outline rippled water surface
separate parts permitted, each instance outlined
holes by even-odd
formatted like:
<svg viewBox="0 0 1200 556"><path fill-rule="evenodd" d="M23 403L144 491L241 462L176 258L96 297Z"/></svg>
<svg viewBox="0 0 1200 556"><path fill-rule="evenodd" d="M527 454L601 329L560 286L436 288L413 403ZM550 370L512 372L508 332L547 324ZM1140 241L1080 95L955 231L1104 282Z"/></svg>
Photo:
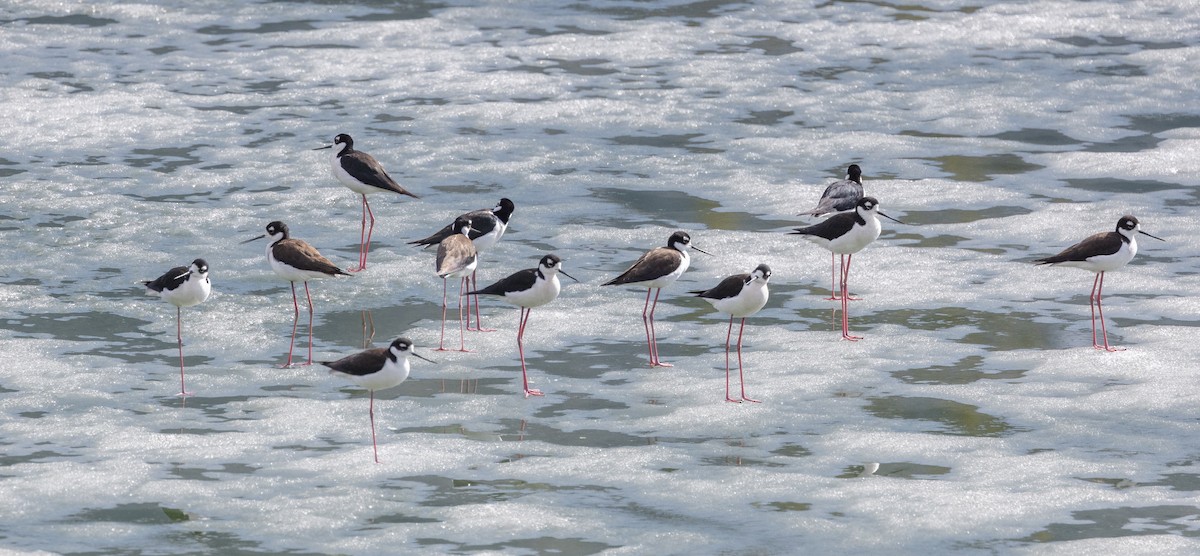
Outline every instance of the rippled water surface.
<svg viewBox="0 0 1200 556"><path fill-rule="evenodd" d="M1197 372L1200 116L1196 111L1200 18L1191 2L818 2L771 1L80 3L32 0L0 7L5 149L0 158L0 550L73 554L785 554L1196 553L1200 548L1200 383ZM381 464L372 463L367 394L318 366L281 368L291 331L290 288L268 269L261 242L241 245L277 219L345 268L357 262L360 200L330 176L327 143L346 132L420 198L372 196L376 225L369 268L349 278L313 282L313 358L327 361L407 334L436 365L414 359L412 379L375 395ZM545 398L522 398L515 340L517 310L484 299L483 322L497 331L467 334L468 353L438 352L441 282L433 273L434 252L408 246L468 210L493 206L501 196L517 203L509 235L480 262L480 281L489 283L555 252L572 275L558 301L533 311L524 343L531 379ZM900 225L886 220L881 238L852 259L850 323L863 342L840 341L826 250L783 232L816 220L798 216L853 162L864 167L866 189ZM1134 214L1162 243L1142 236L1136 260L1105 280L1106 320L1117 354L1089 348L1088 272L1030 264L1092 233L1111 230L1122 214ZM774 268L768 306L747 321L744 351L747 391L763 404L723 402L726 319L688 294L760 263ZM640 315L644 290L599 286L680 228L703 250L681 281L663 291L656 314L661 357L676 367L649 369ZM179 399L174 310L137 285L200 256L211 264L214 294L182 313L190 398Z"/></svg>

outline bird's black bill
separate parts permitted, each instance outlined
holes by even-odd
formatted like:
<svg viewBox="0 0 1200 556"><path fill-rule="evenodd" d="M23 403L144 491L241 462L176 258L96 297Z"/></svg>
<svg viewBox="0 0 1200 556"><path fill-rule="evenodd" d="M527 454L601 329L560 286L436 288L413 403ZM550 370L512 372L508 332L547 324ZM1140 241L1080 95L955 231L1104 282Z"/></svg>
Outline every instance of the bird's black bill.
<svg viewBox="0 0 1200 556"><path fill-rule="evenodd" d="M1139 230L1139 233L1143 234L1160 241L1166 241L1163 239L1143 231Z"/></svg>
<svg viewBox="0 0 1200 556"><path fill-rule="evenodd" d="M876 211L878 212L876 213L884 217L897 223L904 224L906 224L905 223L889 216L881 212Z"/></svg>
<svg viewBox="0 0 1200 556"><path fill-rule="evenodd" d="M570 278L578 283L579 281L575 278L569 274L568 274L564 271L560 269L559 272L560 273Z"/></svg>
<svg viewBox="0 0 1200 556"><path fill-rule="evenodd" d="M333 147L333 145L327 145L325 146L312 149L313 150L319 150L328 149Z"/></svg>
<svg viewBox="0 0 1200 556"><path fill-rule="evenodd" d="M265 234L240 242L240 244L244 244L261 239L266 237L266 235Z"/></svg>
<svg viewBox="0 0 1200 556"><path fill-rule="evenodd" d="M417 352L411 352L412 355L428 362L436 364L438 362L429 359L416 353Z"/></svg>
<svg viewBox="0 0 1200 556"><path fill-rule="evenodd" d="M711 256L713 256L712 254L701 249L693 245L693 246L690 248L701 253Z"/></svg>

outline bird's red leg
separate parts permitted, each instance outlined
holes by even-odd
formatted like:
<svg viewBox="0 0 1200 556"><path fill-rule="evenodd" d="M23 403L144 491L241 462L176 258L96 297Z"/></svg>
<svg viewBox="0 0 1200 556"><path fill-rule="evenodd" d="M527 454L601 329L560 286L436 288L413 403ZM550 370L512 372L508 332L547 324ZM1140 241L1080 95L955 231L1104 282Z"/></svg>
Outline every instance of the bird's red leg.
<svg viewBox="0 0 1200 556"><path fill-rule="evenodd" d="M661 292L661 288L657 288L654 299L650 307L649 318L649 330L651 339L652 359L651 366L668 367L673 367L672 364L661 361L659 358L656 333L654 326L654 312L656 308L658 299Z"/></svg>
<svg viewBox="0 0 1200 556"><path fill-rule="evenodd" d="M294 319L293 328L287 361L282 367L286 368L292 366L292 354L293 354L295 338L297 330L299 310L298 305L298 301L295 289L294 282L290 282L293 294L294 312Z"/></svg>
<svg viewBox="0 0 1200 556"><path fill-rule="evenodd" d="M442 314L441 331L439 343L439 347L436 351L447 351L444 347L444 341L445 327L447 312L447 279L443 276L443 287Z"/></svg>
<svg viewBox="0 0 1200 556"><path fill-rule="evenodd" d="M842 299L842 337L847 340L852 341L862 340L862 336L854 336L850 334L848 320L848 305L849 297L844 293L848 291L848 278L850 267L852 260L852 255L845 255L845 263L843 267L842 274L841 285L843 294Z"/></svg>
<svg viewBox="0 0 1200 556"><path fill-rule="evenodd" d="M744 316L741 320L737 349L739 368L739 378L741 385L741 396L743 400L755 403L760 403L760 401L746 396L745 389L744 373L742 363L742 340L745 323L745 319Z"/></svg>
<svg viewBox="0 0 1200 556"><path fill-rule="evenodd" d="M726 397L726 402L740 403L741 400L730 397L730 364L729 360L731 335L732 331L733 319L731 315L730 319L725 346L726 379L725 383Z"/></svg>
<svg viewBox="0 0 1200 556"><path fill-rule="evenodd" d="M528 320L532 310L528 308L522 308L519 318L519 328L517 338L517 342L522 370L523 386L525 397L534 396L544 396L541 390L529 388L529 384L525 360L523 352L523 337Z"/></svg>
<svg viewBox="0 0 1200 556"><path fill-rule="evenodd" d="M178 396L185 397L191 395L190 393L186 391L185 384L184 363L182 337L181 324L181 307L177 307L177 337L179 350L180 372L180 378L181 390Z"/></svg>
<svg viewBox="0 0 1200 556"><path fill-rule="evenodd" d="M314 310L310 292L306 282L304 282L309 311L309 323L308 330L309 334L308 353L308 361L304 364L305 366L312 365L313 322L313 318Z"/></svg>

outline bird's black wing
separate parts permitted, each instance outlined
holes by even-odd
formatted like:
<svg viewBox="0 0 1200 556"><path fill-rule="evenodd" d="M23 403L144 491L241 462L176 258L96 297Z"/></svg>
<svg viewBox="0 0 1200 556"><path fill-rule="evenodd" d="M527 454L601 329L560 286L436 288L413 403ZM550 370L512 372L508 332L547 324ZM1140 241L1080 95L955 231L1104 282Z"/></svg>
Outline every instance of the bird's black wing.
<svg viewBox="0 0 1200 556"><path fill-rule="evenodd" d="M1050 264L1074 261L1085 261L1090 257L1113 254L1120 250L1124 239L1120 234L1115 232L1103 232L1095 234L1053 256L1035 260L1036 264Z"/></svg>
<svg viewBox="0 0 1200 556"><path fill-rule="evenodd" d="M409 242L407 243L414 245L419 245L423 247L428 247L440 244L445 239L455 234L456 233L453 228L453 224L449 224L426 238Z"/></svg>
<svg viewBox="0 0 1200 556"><path fill-rule="evenodd" d="M338 159L344 170L352 176L368 185L382 189L417 198L418 196L406 190L390 177L381 165L366 153L355 151L348 154L343 155Z"/></svg>
<svg viewBox="0 0 1200 556"><path fill-rule="evenodd" d="M471 219L473 231L469 232L470 239L474 240L492 231L497 226L497 219L491 209L480 209L459 216ZM409 242L409 244L425 247L437 245L443 240L459 232L454 230L452 222L426 238Z"/></svg>
<svg viewBox="0 0 1200 556"><path fill-rule="evenodd" d="M617 285L654 280L675 270L680 264L681 257L678 251L670 248L659 247L645 253L619 276L601 285Z"/></svg>
<svg viewBox="0 0 1200 556"><path fill-rule="evenodd" d="M536 282L539 270L535 268L531 268L518 271L499 281L484 288L464 294L465 295L483 294L492 295L504 295L510 292L521 291L527 290L533 287Z"/></svg>
<svg viewBox="0 0 1200 556"><path fill-rule="evenodd" d="M801 228L797 228L789 234L806 235L811 235L821 237L827 240L832 240L845 234L852 229L859 217L856 212L849 212L845 213L838 213L823 221L813 225Z"/></svg>
<svg viewBox="0 0 1200 556"><path fill-rule="evenodd" d="M306 271L314 271L329 275L350 275L322 255L308 243L297 239L289 238L280 241L272 247L272 253L276 260L299 270Z"/></svg>
<svg viewBox="0 0 1200 556"><path fill-rule="evenodd" d="M864 194L862 185L852 180L840 180L829 185L823 193L818 205L812 209L799 214L804 215L819 216L826 213L843 211L853 209L862 198Z"/></svg>
<svg viewBox="0 0 1200 556"><path fill-rule="evenodd" d="M186 280L189 272L189 268L180 266L171 269L161 276L152 281L143 281L142 283L146 288L156 292L161 292L165 290L174 290L181 286Z"/></svg>
<svg viewBox="0 0 1200 556"><path fill-rule="evenodd" d="M745 285L751 278L750 273L744 273L733 275L725 278L716 286L708 290L700 290L688 292L699 297L713 299L725 299L737 296L741 292Z"/></svg>
<svg viewBox="0 0 1200 556"><path fill-rule="evenodd" d="M357 353L332 362L319 362L334 371L349 375L362 376L377 372L382 368L388 358L388 347L374 348Z"/></svg>
<svg viewBox="0 0 1200 556"><path fill-rule="evenodd" d="M472 231L467 235L473 240L477 239L493 231L497 227L498 219L490 209L484 209L469 213L465 216L471 219L472 225Z"/></svg>

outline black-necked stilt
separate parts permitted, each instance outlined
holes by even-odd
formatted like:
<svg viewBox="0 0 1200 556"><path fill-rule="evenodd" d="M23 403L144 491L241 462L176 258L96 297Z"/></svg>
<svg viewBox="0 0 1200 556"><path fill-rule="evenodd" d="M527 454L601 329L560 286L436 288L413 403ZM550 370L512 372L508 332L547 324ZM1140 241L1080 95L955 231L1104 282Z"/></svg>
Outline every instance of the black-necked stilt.
<svg viewBox="0 0 1200 556"><path fill-rule="evenodd" d="M863 171L857 164L853 164L848 167L846 179L836 181L828 186L823 193L816 207L798 215L820 216L827 213L847 211L855 208L860 199L864 196L861 176ZM831 253L831 296L826 299L833 300L840 299L836 286L837 281L835 277L837 263L835 254Z"/></svg>
<svg viewBox="0 0 1200 556"><path fill-rule="evenodd" d="M142 281L148 293L154 293L177 308L177 336L179 352L181 396L188 396L185 385L181 327L181 309L199 304L207 299L211 292L208 263L203 259L197 258L187 267L174 267L153 281Z"/></svg>
<svg viewBox="0 0 1200 556"><path fill-rule="evenodd" d="M650 366L672 367L670 363L663 362L659 359L654 326L654 311L662 288L674 282L688 269L690 262L689 247L704 254L708 253L692 245L690 235L683 231L676 231L668 239L667 246L653 249L644 254L620 275L601 285L632 285L648 288L642 315L649 350ZM655 293L651 303L651 292Z"/></svg>
<svg viewBox="0 0 1200 556"><path fill-rule="evenodd" d="M802 228L797 228L790 234L797 234L841 256L841 267L840 278L842 314L842 337L847 340L855 341L863 337L850 335L847 314L849 296L847 287L848 277L852 255L856 253L878 238L881 232L881 226L877 216L882 216L899 223L903 223L878 211L878 201L873 197L863 197L857 204L853 212L838 213L823 221L814 225Z"/></svg>
<svg viewBox="0 0 1200 556"><path fill-rule="evenodd" d="M728 276L712 289L690 292L708 301L716 310L730 315L730 320L725 347L726 357L726 401L739 403L742 401L759 402L746 396L742 360L742 340L745 322L745 318L759 311L768 301L769 293L768 284L772 271L767 264L759 264L752 272ZM739 335L736 346L739 369L739 380L741 384L741 400L732 398L729 391L730 373L729 354L733 322L735 318L740 319Z"/></svg>
<svg viewBox="0 0 1200 556"><path fill-rule="evenodd" d="M509 198L501 198L497 205L491 209L480 209L459 215L471 220L473 231L468 235L475 246L477 254L482 254L498 243L506 231L511 216L515 209L515 205ZM454 228L454 224L449 224L428 237L408 243L425 247L437 245L444 239L458 233ZM468 299L466 330L491 331L482 327L479 313L478 298L475 296L475 316L477 329L470 328L470 297ZM472 271L469 288L477 289L477 273Z"/></svg>
<svg viewBox="0 0 1200 556"><path fill-rule="evenodd" d="M798 214L803 215L820 216L827 213L847 211L853 209L864 195L861 176L863 171L857 164L853 164L848 167L846 179L836 181L828 186L824 191L816 207Z"/></svg>
<svg viewBox="0 0 1200 556"><path fill-rule="evenodd" d="M465 347L465 336L463 319L462 298L466 289L465 284L469 275L476 269L478 260L476 249L469 236L473 228L471 219L460 215L453 225L456 233L445 238L439 243L435 267L436 274L443 279L442 324L438 351L447 351L444 347L444 335L447 307L447 278L452 277L460 277L460 284L458 301L460 332L460 351L468 351Z"/></svg>
<svg viewBox="0 0 1200 556"><path fill-rule="evenodd" d="M532 309L549 303L557 297L561 289L561 285L557 275L561 273L573 280L577 280L562 270L562 260L555 255L549 254L542 257L537 268L525 269L512 274L505 278L482 289L468 292L468 295L475 294L495 295L500 296L506 301L520 308L517 342L523 377L523 389L526 397L544 395L540 390L530 389L523 350L523 336Z"/></svg>
<svg viewBox="0 0 1200 556"><path fill-rule="evenodd" d="M298 239L290 238L287 225L279 221L273 221L266 226L266 234L243 241L242 244L268 237L272 238L266 249L267 258L274 272L291 283L294 307L294 324L287 362L283 367L291 367L292 357L299 313L295 282L299 281L304 283L309 310L309 330L308 365L312 365L312 342L313 306L307 282L312 279L316 279L350 274L335 265L307 243Z"/></svg>
<svg viewBox="0 0 1200 556"><path fill-rule="evenodd" d="M368 251L375 220L367 199L367 194L385 191L389 191L418 199L417 195L405 189L389 176L380 163L372 155L353 149L353 139L347 134L339 134L335 136L333 144L313 150L335 148L331 161L333 175L340 183L362 196L362 226L360 234L360 249L359 266L349 270L358 271L366 269Z"/></svg>
<svg viewBox="0 0 1200 556"><path fill-rule="evenodd" d="M394 340L388 347L369 349L331 362L323 361L319 363L330 368L330 372L341 375L363 388L369 390L370 402L369 411L375 462L379 463L373 408L374 391L396 387L409 377L410 371L409 354L434 364L434 362L414 352L412 341L403 336Z"/></svg>
<svg viewBox="0 0 1200 556"><path fill-rule="evenodd" d="M1136 234L1140 233L1161 241L1163 239L1141 230L1139 220L1130 214L1120 218L1114 232L1104 232L1095 234L1053 256L1035 260L1036 264L1046 264L1073 267L1096 273L1089 301L1092 323L1094 348L1109 351L1118 351L1123 348L1111 347L1108 342L1102 307L1101 298L1105 272L1121 268L1134 258L1137 252ZM1096 315L1099 312L1104 345L1097 343L1096 328Z"/></svg>

